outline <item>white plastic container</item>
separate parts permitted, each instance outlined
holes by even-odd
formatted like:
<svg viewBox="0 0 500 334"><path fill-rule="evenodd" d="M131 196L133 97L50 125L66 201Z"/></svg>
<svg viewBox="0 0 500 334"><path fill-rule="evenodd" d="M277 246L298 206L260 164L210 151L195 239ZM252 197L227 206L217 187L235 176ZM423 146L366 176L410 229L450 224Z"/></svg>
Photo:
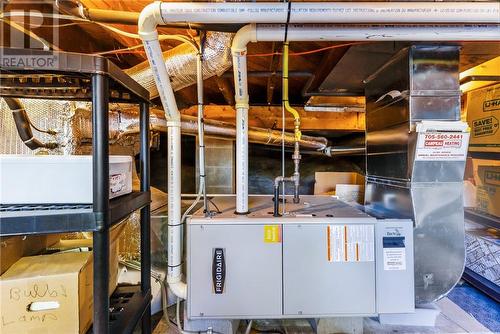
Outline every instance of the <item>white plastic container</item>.
<svg viewBox="0 0 500 334"><path fill-rule="evenodd" d="M57 155L37 156L15 155L0 155L0 204L61 204L92 203L92 156L67 156ZM109 156L110 190L110 199L132 192L132 156Z"/></svg>

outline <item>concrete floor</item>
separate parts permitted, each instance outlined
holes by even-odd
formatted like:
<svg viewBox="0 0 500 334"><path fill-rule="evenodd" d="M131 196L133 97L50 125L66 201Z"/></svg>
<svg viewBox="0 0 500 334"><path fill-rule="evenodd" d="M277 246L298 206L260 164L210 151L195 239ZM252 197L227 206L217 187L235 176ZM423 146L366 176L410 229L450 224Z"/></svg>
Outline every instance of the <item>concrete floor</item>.
<svg viewBox="0 0 500 334"><path fill-rule="evenodd" d="M442 310L437 319L435 327L407 326L394 326L382 325L375 319L369 318L365 318L363 322L363 333L455 333L491 333L491 331L480 323L478 321L448 298L444 298L436 304ZM258 328L268 333L282 333L286 334L313 333L313 331L306 321L298 320L300 321L287 321L284 328L278 321L265 321L257 323L254 328L260 326L263 328ZM158 322L154 330L153 334L178 334L177 328L162 317ZM243 334L245 325L246 324L242 323L238 332ZM259 333L261 332L252 329L252 333Z"/></svg>

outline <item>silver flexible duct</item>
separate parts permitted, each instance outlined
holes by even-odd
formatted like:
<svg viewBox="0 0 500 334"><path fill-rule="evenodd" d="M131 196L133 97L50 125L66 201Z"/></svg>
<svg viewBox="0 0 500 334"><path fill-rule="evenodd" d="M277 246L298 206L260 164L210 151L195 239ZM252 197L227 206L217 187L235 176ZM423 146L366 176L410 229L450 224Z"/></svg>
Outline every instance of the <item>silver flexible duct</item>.
<svg viewBox="0 0 500 334"><path fill-rule="evenodd" d="M82 114L90 114L90 103L66 101L27 99L19 99L33 123L43 128L55 129L58 133L56 140L60 145L60 149L50 150L50 154L74 154L78 151L77 146L87 138L85 134L87 123L80 118ZM217 75L221 75L232 65L229 45L234 35L229 33L207 32L203 53L203 75L204 79ZM182 44L165 52L164 57L171 78L174 90L178 90L194 84L196 80L196 52L189 44ZM8 107L2 99L0 99L0 154L34 154L19 138L13 119ZM152 72L147 61L146 61L125 71L130 75L150 92L152 98L159 95L152 76ZM115 138L112 133L111 138L122 139L127 135L128 130L123 131L123 127L127 127L126 123L120 123L113 119L112 113L110 119L110 128L117 136L120 132L119 138ZM42 133L37 135L42 140L54 139ZM110 109L115 111L117 106L112 105ZM153 124L156 119L151 119ZM78 114L74 120L74 114Z"/></svg>
<svg viewBox="0 0 500 334"><path fill-rule="evenodd" d="M139 127L138 112L137 108L128 108L121 110L112 110L109 115L110 125L110 144L119 143L128 137L139 135ZM79 141L78 145L85 143L89 143L92 135L91 112L85 109L79 109L75 114L72 121L73 127L72 132L76 134ZM249 127L249 142L259 144L274 146L281 146L282 134L281 130L277 130L255 127ZM230 123L214 120L204 119L204 130L206 135L212 137L221 139L234 140L236 135L235 125ZM326 138L303 135L299 144L306 150L317 151L326 151L328 142ZM167 122L164 116L163 110L151 108L150 127L152 131L161 132L167 132ZM181 115L181 130L183 134L196 136L198 133L198 127L197 118L193 116ZM294 147L294 134L289 132L284 132L284 138L285 146L290 147Z"/></svg>
<svg viewBox="0 0 500 334"><path fill-rule="evenodd" d="M87 152L83 147L90 145L92 136L91 109L88 103L65 101L26 99L20 99L32 122L41 128L56 130L58 135L55 137L42 133L35 134L42 140L55 140L59 145L58 149L50 150L50 154L81 154ZM109 115L110 133L110 141L111 145L132 146L137 145L139 128L138 108L112 105ZM24 145L17 132L12 116L2 98L1 102L0 125L0 154L33 154L34 152ZM281 146L282 134L280 130L254 127L249 127L249 142L273 146ZM215 120L205 119L205 135L215 138L233 140L237 134L234 124ZM315 137L303 135L301 139L300 146L306 150L322 152L326 154L328 142L325 137ZM150 111L150 127L152 131L165 133L168 129L163 110L152 107ZM193 116L181 115L181 129L183 134L196 136L198 131L197 118ZM294 133L284 132L285 147L294 147Z"/></svg>
<svg viewBox="0 0 500 334"><path fill-rule="evenodd" d="M163 53L167 70L171 79L172 88L176 91L189 86L196 82L196 63L197 53L189 44L182 44ZM203 50L203 78L206 79L216 75L220 76L232 66L230 46L234 34L218 32L207 32ZM125 71L130 76L150 92L151 99L158 96L158 91L154 80L152 71L147 60Z"/></svg>

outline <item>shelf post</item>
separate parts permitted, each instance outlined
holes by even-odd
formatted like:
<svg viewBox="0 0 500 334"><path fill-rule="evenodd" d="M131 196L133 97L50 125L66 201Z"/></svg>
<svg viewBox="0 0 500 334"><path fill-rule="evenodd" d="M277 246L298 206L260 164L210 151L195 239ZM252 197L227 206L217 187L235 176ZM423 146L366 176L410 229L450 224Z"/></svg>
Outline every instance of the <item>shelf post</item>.
<svg viewBox="0 0 500 334"><path fill-rule="evenodd" d="M151 261L150 238L150 204L148 204L140 211L140 223L141 235L140 239L141 255L141 290L143 294L150 294L151 286ZM141 191L150 191L150 151L149 146L150 142L149 137L149 106L148 102L142 102L140 105L140 158L141 184ZM142 318L142 333L145 334L151 333L151 309L148 305Z"/></svg>
<svg viewBox="0 0 500 334"><path fill-rule="evenodd" d="M109 333L109 236L109 142L109 125L108 121L109 95L109 88L108 77L103 74L92 74L92 143L93 189L93 210L96 217L97 229L93 234L93 278L94 282L93 289L93 333L104 334Z"/></svg>

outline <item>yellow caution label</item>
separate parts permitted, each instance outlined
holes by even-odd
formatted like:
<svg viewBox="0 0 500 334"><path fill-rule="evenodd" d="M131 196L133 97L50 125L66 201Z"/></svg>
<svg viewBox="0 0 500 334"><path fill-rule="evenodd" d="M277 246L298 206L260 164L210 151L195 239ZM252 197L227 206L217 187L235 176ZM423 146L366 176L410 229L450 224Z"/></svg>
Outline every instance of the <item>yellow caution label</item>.
<svg viewBox="0 0 500 334"><path fill-rule="evenodd" d="M280 225L264 225L264 242L267 243L280 243L281 241L281 229Z"/></svg>

